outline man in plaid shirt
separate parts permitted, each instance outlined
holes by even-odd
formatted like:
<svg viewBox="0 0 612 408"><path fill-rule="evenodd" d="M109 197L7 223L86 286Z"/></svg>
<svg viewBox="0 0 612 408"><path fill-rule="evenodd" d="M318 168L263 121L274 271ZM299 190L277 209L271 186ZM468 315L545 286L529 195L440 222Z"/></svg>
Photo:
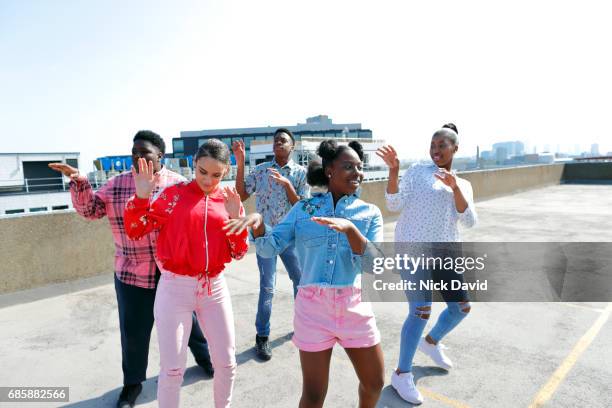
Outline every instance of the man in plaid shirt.
<svg viewBox="0 0 612 408"><path fill-rule="evenodd" d="M70 188L74 208L82 216L88 219L108 218L115 243L115 286L119 312L122 352L122 364L124 379L124 386L117 403L118 408L131 407L142 390L141 382L145 380L151 331L154 323L153 308L157 284L160 274L155 261L157 231L140 240L130 240L125 233L123 218L125 205L129 198L136 193L132 172L125 172L111 179L95 193L86 176L80 175L77 169L62 163L54 163L49 166L71 179ZM136 163L140 157L153 162L156 174L157 184L154 194L168 186L186 179L162 166L161 160L165 152L165 143L159 135L150 131L139 131L133 139L132 162ZM206 340L194 315L189 345L196 361L210 376L213 372Z"/></svg>

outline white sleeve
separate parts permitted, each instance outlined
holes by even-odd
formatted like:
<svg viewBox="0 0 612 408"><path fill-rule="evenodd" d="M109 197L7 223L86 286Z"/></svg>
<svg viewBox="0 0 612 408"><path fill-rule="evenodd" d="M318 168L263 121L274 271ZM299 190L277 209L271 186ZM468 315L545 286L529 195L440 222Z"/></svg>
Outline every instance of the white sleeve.
<svg viewBox="0 0 612 408"><path fill-rule="evenodd" d="M400 212L404 208L406 204L411 191L412 191L413 180L412 180L415 170L414 164L405 171L399 184L399 190L397 193L391 194L385 190L385 195L386 205L388 210L394 212Z"/></svg>
<svg viewBox="0 0 612 408"><path fill-rule="evenodd" d="M470 182L466 180L461 180L464 181L458 185L462 193L468 204L468 206L464 212L460 213L455 209L456 216L460 224L466 228L470 228L474 226L477 222L477 214L475 208L473 197L473 190Z"/></svg>

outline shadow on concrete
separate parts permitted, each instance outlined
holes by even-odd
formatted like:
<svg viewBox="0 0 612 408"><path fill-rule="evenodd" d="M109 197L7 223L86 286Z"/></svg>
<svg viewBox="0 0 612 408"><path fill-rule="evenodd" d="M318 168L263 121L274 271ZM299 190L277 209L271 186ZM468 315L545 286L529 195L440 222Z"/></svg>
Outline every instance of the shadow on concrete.
<svg viewBox="0 0 612 408"><path fill-rule="evenodd" d="M241 365L251 360L253 360L259 363L265 363L265 362L256 357L255 347L254 346L248 349L247 349L236 355L237 365ZM269 342L272 349L282 346L286 342L290 341L293 335L293 332L289 332L283 336L277 338Z"/></svg>
<svg viewBox="0 0 612 408"><path fill-rule="evenodd" d="M107 392L100 396L77 402L60 406L64 408L96 408L105 407L114 408L121 391L121 386ZM156 376L146 380L143 384L143 388L142 392L138 398L136 405L141 404L149 403L156 400L158 376ZM190 385L199 381L212 381L212 377L206 375L199 366L193 366L186 369L182 386ZM252 360L262 363L264 362L257 358L253 347L245 350L236 355L237 366ZM294 332L290 332L285 335L277 338L271 341L269 346L273 349L281 346L292 338Z"/></svg>
<svg viewBox="0 0 612 408"><path fill-rule="evenodd" d="M107 392L100 396L78 402L62 405L63 408L94 408L105 407L114 408L121 391L121 386ZM147 379L143 384L143 388L142 392L138 398L136 405L148 403L156 400L158 376ZM182 386L190 385L199 381L212 381L212 377L206 375L199 366L193 366L186 369Z"/></svg>
<svg viewBox="0 0 612 408"><path fill-rule="evenodd" d="M0 309L7 307L34 302L45 299L63 296L65 295L106 285L113 284L114 274L110 272L101 275L60 283L55 283L40 287L14 292L0 294Z"/></svg>
<svg viewBox="0 0 612 408"><path fill-rule="evenodd" d="M403 400L391 385L387 385L382 391L378 402L377 403L376 408L404 408L408 406L419 406L417 405L413 405ZM421 366L414 366L413 371L415 382L418 388L419 380L424 377L444 376L448 375L448 371L438 367L430 366L423 367Z"/></svg>

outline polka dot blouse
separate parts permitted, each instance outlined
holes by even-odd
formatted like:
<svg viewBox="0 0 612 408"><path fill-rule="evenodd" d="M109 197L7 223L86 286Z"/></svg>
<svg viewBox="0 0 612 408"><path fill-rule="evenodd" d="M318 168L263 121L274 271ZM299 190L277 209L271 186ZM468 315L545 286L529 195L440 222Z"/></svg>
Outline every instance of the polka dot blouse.
<svg viewBox="0 0 612 408"><path fill-rule="evenodd" d="M474 207L472 186L469 181L456 177L457 184L468 204L468 208L462 213L458 212L455 205L452 189L434 176L438 169L434 164L423 164L417 163L406 170L399 184L399 192L394 194L385 193L387 209L394 212L401 212L395 231L395 242L453 242L460 241L458 223L467 228L471 227L477 222L477 215Z"/></svg>

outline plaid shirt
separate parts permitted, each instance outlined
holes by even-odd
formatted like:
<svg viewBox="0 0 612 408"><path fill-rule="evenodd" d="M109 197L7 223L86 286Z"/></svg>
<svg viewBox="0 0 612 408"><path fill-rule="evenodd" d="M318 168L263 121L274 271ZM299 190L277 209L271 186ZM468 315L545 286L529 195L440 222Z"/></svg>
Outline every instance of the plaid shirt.
<svg viewBox="0 0 612 408"><path fill-rule="evenodd" d="M88 219L97 219L107 216L110 223L116 249L114 266L117 278L123 283L143 288L154 289L155 285L156 264L155 259L157 231L153 232L143 239L136 241L130 240L126 234L123 219L125 206L129 198L133 196L136 190L131 172L125 172L112 178L95 193L87 180L69 183L73 205L78 214ZM153 193L155 194L167 186L186 180L182 176L163 167L160 173L160 180Z"/></svg>

